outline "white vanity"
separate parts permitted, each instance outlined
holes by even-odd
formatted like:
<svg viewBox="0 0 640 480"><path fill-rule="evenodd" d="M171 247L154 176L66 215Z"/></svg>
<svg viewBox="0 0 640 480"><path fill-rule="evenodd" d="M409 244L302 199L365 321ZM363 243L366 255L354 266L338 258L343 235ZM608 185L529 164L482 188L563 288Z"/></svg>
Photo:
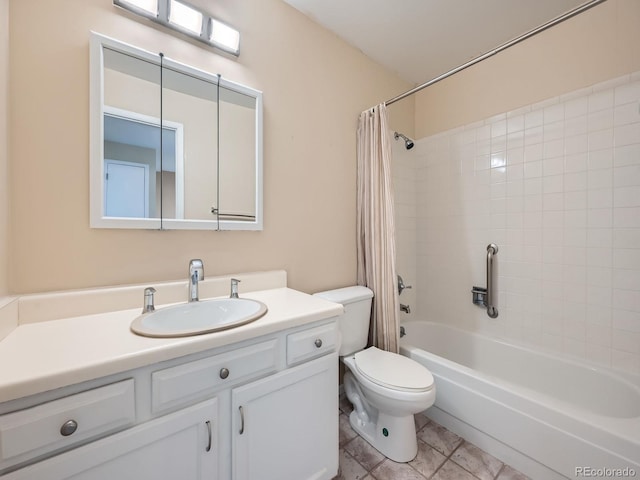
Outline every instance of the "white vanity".
<svg viewBox="0 0 640 480"><path fill-rule="evenodd" d="M288 480L331 479L338 473L338 336L336 318L342 311L341 306L286 288L286 275L277 271L275 277L260 273L246 283L270 288L239 293L268 305L268 313L252 323L216 333L180 338L145 338L129 331L130 322L141 313L138 307L40 322L18 319L19 324L0 344L0 477L7 480L116 479L144 480L181 479ZM43 298L18 298L18 314L35 317L46 315ZM200 288L216 294L228 285L227 277L210 280ZM118 298L121 305L132 301L138 289L141 302L143 287L125 287ZM177 283L157 288L167 298L181 293L184 288ZM48 305L52 311L68 309L68 298L52 298ZM90 292L82 292L85 313L90 302L97 303ZM109 294L103 290L95 293L104 300Z"/></svg>

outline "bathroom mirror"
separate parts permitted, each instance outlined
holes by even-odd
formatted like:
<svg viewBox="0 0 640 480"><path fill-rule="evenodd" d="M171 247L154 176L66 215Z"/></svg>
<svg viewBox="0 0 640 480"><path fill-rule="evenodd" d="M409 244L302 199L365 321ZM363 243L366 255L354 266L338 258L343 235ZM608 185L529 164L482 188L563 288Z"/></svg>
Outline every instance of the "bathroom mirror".
<svg viewBox="0 0 640 480"><path fill-rule="evenodd" d="M150 52L92 33L91 58L91 226L95 228L112 228L262 230L262 101L261 92Z"/></svg>

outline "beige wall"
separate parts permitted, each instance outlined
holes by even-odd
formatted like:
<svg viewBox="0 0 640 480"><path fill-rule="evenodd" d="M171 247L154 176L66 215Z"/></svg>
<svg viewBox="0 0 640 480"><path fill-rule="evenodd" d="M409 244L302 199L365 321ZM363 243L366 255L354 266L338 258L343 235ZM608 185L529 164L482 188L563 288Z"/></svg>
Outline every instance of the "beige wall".
<svg viewBox="0 0 640 480"><path fill-rule="evenodd" d="M69 0L61 2L18 0L10 2L11 38L10 74L12 106L10 121L12 140L10 147L12 196L10 291L17 293L183 278L190 258L202 257L208 275L279 268L288 270L290 286L307 292L356 282L355 237L356 121L361 111L410 87L279 0L226 0L202 3L216 16L242 31L242 53L238 59L226 57L146 22L140 22L114 7L111 0ZM202 232L102 230L89 228L89 34L90 29L152 51L160 49L169 57L264 91L265 229L261 232ZM410 102L392 109L392 125L411 129L413 106Z"/></svg>
<svg viewBox="0 0 640 480"><path fill-rule="evenodd" d="M420 138L508 111L628 73L640 70L640 2L636 0L608 0L608 1L500 53L474 66L424 90L416 96L416 137Z"/></svg>
<svg viewBox="0 0 640 480"><path fill-rule="evenodd" d="M8 84L9 38L9 0L0 0L0 297L5 296L8 292L7 270L9 223L9 190L8 167L8 150L7 146L8 132L8 98L7 94Z"/></svg>

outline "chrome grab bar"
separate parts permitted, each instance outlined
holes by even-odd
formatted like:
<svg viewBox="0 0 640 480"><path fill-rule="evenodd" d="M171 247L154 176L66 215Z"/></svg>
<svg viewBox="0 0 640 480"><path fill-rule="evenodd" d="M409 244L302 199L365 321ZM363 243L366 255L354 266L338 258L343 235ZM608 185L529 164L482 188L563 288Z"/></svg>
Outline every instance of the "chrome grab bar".
<svg viewBox="0 0 640 480"><path fill-rule="evenodd" d="M498 311L494 304L495 298L494 287L493 258L498 252L498 246L492 243L487 246L486 273L486 288L485 305L487 309L487 313L490 318L494 318L498 317Z"/></svg>

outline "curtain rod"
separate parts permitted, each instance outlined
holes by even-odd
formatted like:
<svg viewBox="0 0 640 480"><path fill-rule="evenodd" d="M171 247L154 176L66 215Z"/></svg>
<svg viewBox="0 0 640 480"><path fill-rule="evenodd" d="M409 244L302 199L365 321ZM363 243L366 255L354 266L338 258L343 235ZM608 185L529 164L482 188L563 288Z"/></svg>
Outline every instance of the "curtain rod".
<svg viewBox="0 0 640 480"><path fill-rule="evenodd" d="M463 64L420 85L385 102L385 105L390 105L411 95L444 79L494 55L531 37L547 29L573 17L607 0L592 0L565 13L536 28L525 33Z"/></svg>

